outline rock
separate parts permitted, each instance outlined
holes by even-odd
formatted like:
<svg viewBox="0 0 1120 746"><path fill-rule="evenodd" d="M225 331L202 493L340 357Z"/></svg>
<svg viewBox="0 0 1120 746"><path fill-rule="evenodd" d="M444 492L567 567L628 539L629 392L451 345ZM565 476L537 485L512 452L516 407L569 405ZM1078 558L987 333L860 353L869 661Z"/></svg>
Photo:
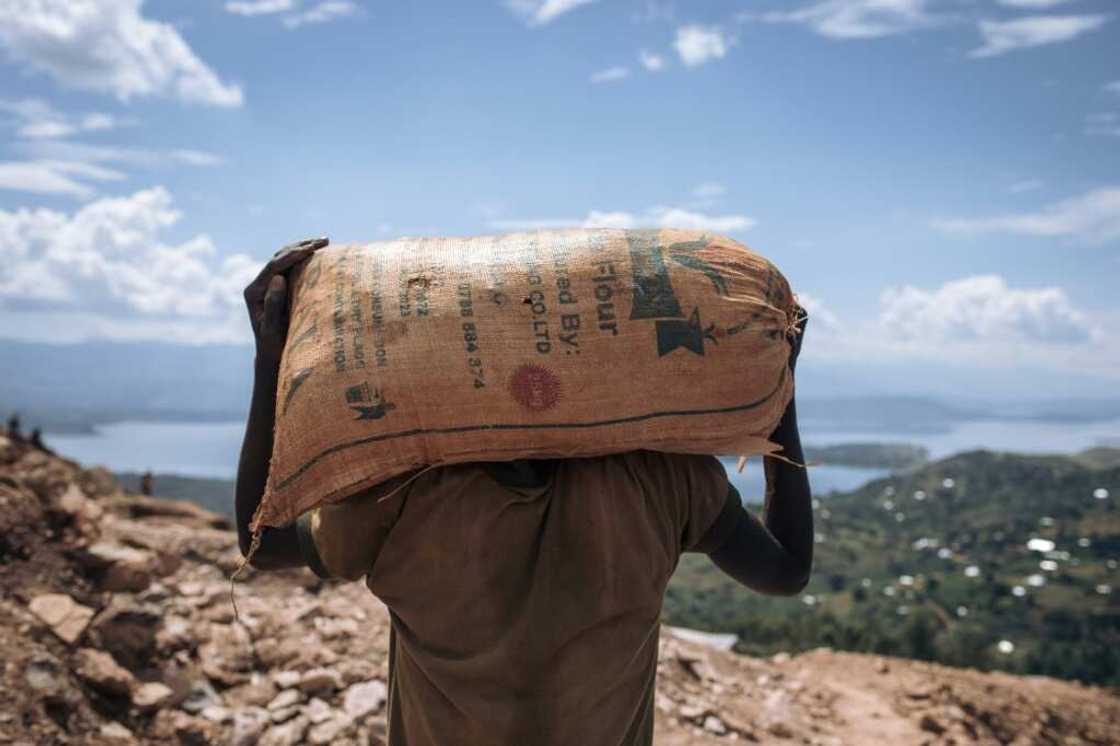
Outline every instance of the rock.
<svg viewBox="0 0 1120 746"><path fill-rule="evenodd" d="M284 723L302 712L302 708L298 706L290 706L283 708L269 711L271 714L271 720L275 723Z"/></svg>
<svg viewBox="0 0 1120 746"><path fill-rule="evenodd" d="M319 746L335 743L344 732L353 723L346 717L339 714L325 721L312 727L307 735L308 743Z"/></svg>
<svg viewBox="0 0 1120 746"><path fill-rule="evenodd" d="M131 744L136 742L134 735L129 729L117 722L110 722L102 725L100 729L100 736L109 743L126 743Z"/></svg>
<svg viewBox="0 0 1120 746"><path fill-rule="evenodd" d="M72 644L82 636L94 615L93 610L76 602L66 594L44 594L31 599L28 609L48 626L55 635L65 642Z"/></svg>
<svg viewBox="0 0 1120 746"><path fill-rule="evenodd" d="M221 699L210 683L203 678L192 682L187 698L180 705L183 710L189 713L198 714L208 707L221 704Z"/></svg>
<svg viewBox="0 0 1120 746"><path fill-rule="evenodd" d="M777 721L769 724L766 729L769 733L777 738L788 739L792 738L794 734L791 728L783 722Z"/></svg>
<svg viewBox="0 0 1120 746"><path fill-rule="evenodd" d="M704 719L703 726L704 729L712 733L719 735L723 735L727 733L727 728L721 719L713 715L709 715Z"/></svg>
<svg viewBox="0 0 1120 746"><path fill-rule="evenodd" d="M251 675L250 682L225 692L225 700L234 707L265 707L277 694L277 688L270 679L255 673Z"/></svg>
<svg viewBox="0 0 1120 746"><path fill-rule="evenodd" d="M341 661L336 667L340 674L345 685L347 686L377 678L380 669L372 661L362 658L353 658Z"/></svg>
<svg viewBox="0 0 1120 746"><path fill-rule="evenodd" d="M307 693L312 693L326 691L335 691L342 688L341 676L335 670L324 668L316 668L304 672L299 683L299 689Z"/></svg>
<svg viewBox="0 0 1120 746"><path fill-rule="evenodd" d="M141 592L151 584L153 576L152 571L155 561L153 554L149 552L105 542L98 542L89 546L81 556L83 562L97 575L100 589L112 592Z"/></svg>
<svg viewBox="0 0 1120 746"><path fill-rule="evenodd" d="M232 718L232 712L227 708L220 705L211 704L203 708L199 714L203 718L211 722L218 723L226 722Z"/></svg>
<svg viewBox="0 0 1120 746"><path fill-rule="evenodd" d="M775 664L783 664L788 662L792 658L788 652L779 652L771 657L771 661Z"/></svg>
<svg viewBox="0 0 1120 746"><path fill-rule="evenodd" d="M310 724L308 718L300 716L280 725L274 725L266 731L259 742L260 746L295 746L304 743L304 737Z"/></svg>
<svg viewBox="0 0 1120 746"><path fill-rule="evenodd" d="M227 686L233 686L247 682L254 667L251 639L244 628L238 625L212 624L210 628L210 641L200 646L198 651L204 673L210 678Z"/></svg>
<svg viewBox="0 0 1120 746"><path fill-rule="evenodd" d="M123 596L115 596L109 606L96 616L90 625L90 635L98 648L109 652L124 666L132 670L140 670L148 664L157 650L156 637L162 618L157 607L139 604Z"/></svg>
<svg viewBox="0 0 1120 746"><path fill-rule="evenodd" d="M707 707L701 704L689 702L680 707L679 712L680 717L687 720L697 720L707 713Z"/></svg>
<svg viewBox="0 0 1120 746"><path fill-rule="evenodd" d="M335 619L337 618L314 618L314 626L319 632L323 639L328 640L351 637L358 633L359 627L356 620L349 618Z"/></svg>
<svg viewBox="0 0 1120 746"><path fill-rule="evenodd" d="M361 719L367 715L381 709L387 699L387 688L385 683L377 679L355 684L347 689L343 696L343 711L351 718L356 721Z"/></svg>
<svg viewBox="0 0 1120 746"><path fill-rule="evenodd" d="M190 620L180 616L170 615L163 619L163 624L156 634L155 641L157 648L161 653L169 654L179 650L190 648L195 641L191 628Z"/></svg>
<svg viewBox="0 0 1120 746"><path fill-rule="evenodd" d="M85 494L93 498L109 496L121 493L120 487L114 475L103 467L95 467L80 471L77 475L77 483Z"/></svg>
<svg viewBox="0 0 1120 746"><path fill-rule="evenodd" d="M78 514L81 510L87 501L87 497L78 485L74 483L70 483L61 495L56 499L56 506L64 512L72 514Z"/></svg>
<svg viewBox="0 0 1120 746"><path fill-rule="evenodd" d="M173 718L173 727L175 735L183 746L209 746L220 741L218 736L219 730L214 724L200 718L193 717L183 712L175 712Z"/></svg>
<svg viewBox="0 0 1120 746"><path fill-rule="evenodd" d="M205 588L203 583L196 581L185 581L178 584L178 591L184 596L201 596Z"/></svg>
<svg viewBox="0 0 1120 746"><path fill-rule="evenodd" d="M299 671L287 670L272 673L272 679L276 686L282 689L287 689L295 687L299 685L302 675Z"/></svg>
<svg viewBox="0 0 1120 746"><path fill-rule="evenodd" d="M333 709L325 702L318 698L313 698L304 709L304 713L313 725L321 723L333 716Z"/></svg>
<svg viewBox="0 0 1120 746"><path fill-rule="evenodd" d="M919 727L924 731L939 735L946 731L946 727L928 713L921 717L919 723Z"/></svg>
<svg viewBox="0 0 1120 746"><path fill-rule="evenodd" d="M144 712L158 709L170 701L173 696L173 689L160 682L150 682L138 685L133 692L132 699L133 705Z"/></svg>
<svg viewBox="0 0 1120 746"><path fill-rule="evenodd" d="M82 648L75 655L75 675L89 686L103 694L113 697L126 697L130 695L135 682L133 675L118 664L109 653L89 648Z"/></svg>
<svg viewBox="0 0 1120 746"><path fill-rule="evenodd" d="M238 710L234 715L231 742L233 746L253 746L259 741L260 737L271 723L269 713L261 707L249 707Z"/></svg>
<svg viewBox="0 0 1120 746"><path fill-rule="evenodd" d="M269 710L279 710L293 706L301 702L303 698L301 693L297 690L293 689L287 689L280 693L265 706Z"/></svg>
<svg viewBox="0 0 1120 746"><path fill-rule="evenodd" d="M65 679L66 675L61 664L52 656L42 654L29 661L25 669L24 676L27 685L42 696L49 696L54 695L63 690L66 684Z"/></svg>
<svg viewBox="0 0 1120 746"><path fill-rule="evenodd" d="M297 640L289 639L263 639L256 643L256 654L262 664L271 668L275 668L287 665L300 656L302 647Z"/></svg>

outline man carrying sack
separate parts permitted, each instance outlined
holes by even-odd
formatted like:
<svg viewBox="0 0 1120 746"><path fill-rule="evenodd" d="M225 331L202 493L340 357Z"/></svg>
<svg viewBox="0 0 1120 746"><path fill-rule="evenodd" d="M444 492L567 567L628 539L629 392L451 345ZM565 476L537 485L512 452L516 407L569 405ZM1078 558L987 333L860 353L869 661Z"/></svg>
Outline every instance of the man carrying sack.
<svg viewBox="0 0 1120 746"><path fill-rule="evenodd" d="M797 595L810 576L813 550L812 506L792 398L770 440L781 447L782 458L764 457L767 486L763 521L747 512L717 457L640 451L588 458L457 464L395 478L355 496L305 513L293 525L263 529L251 558L253 567L266 570L307 565L322 578L361 579L390 609L389 744L588 744L652 744L660 611L665 590L682 552L706 552L718 567L744 586L765 594ZM240 547L247 555L254 538L249 526L264 493L272 450L280 362L289 326L287 272L328 243L323 239L295 244L278 253L244 292L256 340L255 384L238 474L236 502ZM790 372L795 366L806 322L803 310L791 343Z"/></svg>

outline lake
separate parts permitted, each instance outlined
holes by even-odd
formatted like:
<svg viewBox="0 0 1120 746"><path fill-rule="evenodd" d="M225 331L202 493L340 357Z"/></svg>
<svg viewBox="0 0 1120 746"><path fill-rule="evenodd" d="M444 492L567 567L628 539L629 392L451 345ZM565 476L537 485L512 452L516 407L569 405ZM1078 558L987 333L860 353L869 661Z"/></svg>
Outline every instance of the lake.
<svg viewBox="0 0 1120 746"><path fill-rule="evenodd" d="M232 479L235 475L244 423L126 422L98 426L90 435L47 434L47 444L66 456L88 465L101 464L114 471L151 471L189 476ZM1063 424L1034 422L980 421L963 423L947 432L928 434L852 431L818 425L803 430L803 441L816 445L861 442L890 442L913 443L927 447L935 459L961 451L981 448L1032 453L1073 452L1099 444L1120 442L1120 420L1099 423ZM882 469L818 466L811 468L810 477L815 494L852 489L888 472ZM763 494L764 479L759 459L750 460L743 473L735 473L735 459L723 459L731 479L745 499L755 501Z"/></svg>

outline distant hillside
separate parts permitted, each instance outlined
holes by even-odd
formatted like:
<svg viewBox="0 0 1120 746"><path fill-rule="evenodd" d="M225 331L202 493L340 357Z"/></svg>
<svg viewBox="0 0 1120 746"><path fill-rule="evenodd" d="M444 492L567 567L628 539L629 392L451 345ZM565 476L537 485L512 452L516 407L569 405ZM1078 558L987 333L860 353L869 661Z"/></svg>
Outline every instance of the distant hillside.
<svg viewBox="0 0 1120 746"><path fill-rule="evenodd" d="M92 342L53 344L0 340L0 416L18 408L28 426L38 424L50 432L89 431L94 424L124 420L227 420L243 418L248 404L252 370L252 348L247 345L180 345L145 342ZM928 365L921 370L877 370L874 377L861 365L841 374L835 366L815 360L799 368L798 392L799 412L804 430L823 429L870 432L913 433L945 432L958 423L978 419L1042 420L1056 422L1087 422L1120 418L1120 397L1110 396L1115 382L1073 386L1068 378L1049 389L1058 392L1077 391L1082 397L1045 399L1008 387L1007 376L1000 374L997 387L979 385L973 373L956 383L948 371L934 375ZM953 392L968 391L977 398L963 401ZM982 398L995 390L1001 400Z"/></svg>
<svg viewBox="0 0 1120 746"><path fill-rule="evenodd" d="M1101 448L1075 457L1030 457L978 451L959 455L819 501L815 516L818 539L814 577L805 595L795 599L764 598L737 587L701 556L685 555L671 585L664 609L669 623L740 635L738 650L758 655L792 648L804 651L821 645L1027 673L1038 673L1120 686L1120 508L1120 467Z"/></svg>
<svg viewBox="0 0 1120 746"><path fill-rule="evenodd" d="M929 451L925 447L910 444L852 443L827 446L817 446L809 445L805 447L805 457L811 463L818 463L826 465L889 469L894 470L911 468L926 463L929 458Z"/></svg>
<svg viewBox="0 0 1120 746"><path fill-rule="evenodd" d="M909 433L917 434L946 432L954 425L965 421L981 419L991 416L987 408L979 406L955 406L931 397L903 396L859 396L822 398L798 395L799 421L803 430L838 429L853 431Z"/></svg>
<svg viewBox="0 0 1120 746"><path fill-rule="evenodd" d="M0 414L6 419L9 410L19 409L28 428L37 424L53 432L88 430L92 424L130 419L237 419L244 416L248 403L252 369L252 347L211 345L194 347L167 344L94 342L68 345L38 344L0 340Z"/></svg>

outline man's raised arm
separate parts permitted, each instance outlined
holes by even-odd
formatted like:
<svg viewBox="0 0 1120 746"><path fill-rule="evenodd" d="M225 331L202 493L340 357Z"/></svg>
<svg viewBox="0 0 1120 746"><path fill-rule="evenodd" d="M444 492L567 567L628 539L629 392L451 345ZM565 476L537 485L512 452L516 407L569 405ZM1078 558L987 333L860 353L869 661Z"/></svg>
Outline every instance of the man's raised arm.
<svg viewBox="0 0 1120 746"><path fill-rule="evenodd" d="M799 593L808 582L812 568L814 541L811 493L802 450L798 428L795 403L792 399L771 439L782 447L781 456L794 464L771 457L763 457L767 486L763 521L752 515L744 508L740 508L734 529L709 556L719 568L742 584L758 592L775 595L793 595ZM802 311L790 362L791 374L795 368L807 319Z"/></svg>
<svg viewBox="0 0 1120 746"><path fill-rule="evenodd" d="M235 509L240 549L243 555L249 554L252 539L249 525L261 501L268 477L273 441L276 396L281 358L288 330L289 312L286 272L328 243L327 238L299 241L280 250L246 289L244 294L256 342L253 391L248 419L239 462L235 499ZM262 532L259 546L252 557L252 565L260 569L277 569L304 565L294 525L281 528L265 528Z"/></svg>

